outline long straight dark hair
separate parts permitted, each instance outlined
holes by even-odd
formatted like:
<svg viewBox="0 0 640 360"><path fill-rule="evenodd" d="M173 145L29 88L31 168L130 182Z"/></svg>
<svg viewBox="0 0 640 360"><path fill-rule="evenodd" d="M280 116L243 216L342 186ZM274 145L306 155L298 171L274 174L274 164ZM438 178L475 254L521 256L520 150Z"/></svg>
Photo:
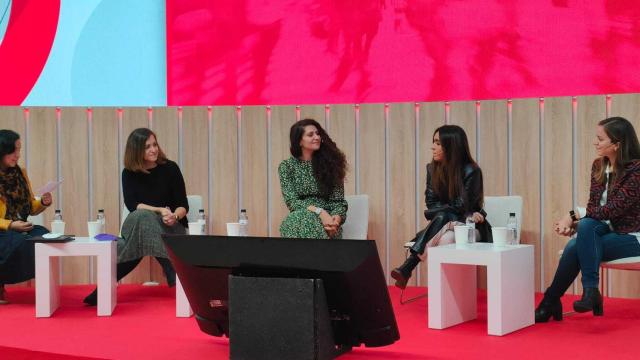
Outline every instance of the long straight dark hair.
<svg viewBox="0 0 640 360"><path fill-rule="evenodd" d="M344 154L317 121L310 119L303 119L293 124L290 129L290 152L293 157L298 158L302 155L302 150L300 142L305 132L305 127L311 125L316 127L321 139L321 144L319 149L312 154L312 164L314 176L318 182L320 193L324 196L330 196L335 187L344 182L347 168L346 158Z"/></svg>
<svg viewBox="0 0 640 360"><path fill-rule="evenodd" d="M619 144L616 154L615 167L613 170L613 179L619 178L623 176L625 172L625 166L631 162L640 159L640 145L638 141L636 133L632 124L626 119L622 117L611 117L600 121L598 125L603 126L605 132L610 139L612 144ZM606 169L609 164L608 158L603 156L596 163L595 178L598 183L603 184L606 182Z"/></svg>
<svg viewBox="0 0 640 360"><path fill-rule="evenodd" d="M477 166L470 152L466 134L462 128L456 125L445 125L436 129L433 134L433 139L435 139L435 135L439 133L439 140L444 153L444 157L442 161L438 161L432 160L431 165L433 170L432 175L432 185L435 193L442 199L452 200L460 196L463 191L464 166L470 164ZM479 194L481 199L483 194Z"/></svg>

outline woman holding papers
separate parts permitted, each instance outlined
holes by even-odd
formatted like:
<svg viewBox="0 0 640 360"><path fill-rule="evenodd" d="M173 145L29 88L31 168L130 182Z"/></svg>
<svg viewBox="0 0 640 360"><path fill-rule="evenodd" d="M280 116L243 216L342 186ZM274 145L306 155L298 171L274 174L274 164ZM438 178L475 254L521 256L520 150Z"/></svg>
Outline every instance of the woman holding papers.
<svg viewBox="0 0 640 360"><path fill-rule="evenodd" d="M425 216L429 222L424 230L420 231L413 240L414 244L410 251L410 255L402 265L392 270L391 275L396 281L395 285L401 289L405 288L412 272L421 260L426 248L454 242L453 233L453 224L462 223L468 217L472 218L480 235L480 241L490 242L490 226L485 220L486 214L483 209L483 182L481 170L472 157L469 148L467 137L463 129L455 125L444 125L435 130L433 135L432 152L432 162L427 165L427 178L425 196L426 205Z"/></svg>
<svg viewBox="0 0 640 360"><path fill-rule="evenodd" d="M336 145L319 123L311 119L305 119L295 123L290 130L290 149L291 157L281 162L278 169L283 197L290 212L280 226L281 237L316 238L342 238L342 225L346 219L347 203L344 197L344 181L347 167L345 155L338 149Z"/></svg>
<svg viewBox="0 0 640 360"><path fill-rule="evenodd" d="M120 280L134 269L145 255L154 256L163 268L169 286L175 285L175 272L169 260L160 235L165 233L178 234L185 234L188 225L186 217L188 208L184 179L179 168L175 162L168 160L158 144L156 135L148 128L138 128L129 135L125 150L122 180L124 203L130 212L123 224L121 232L123 240L118 242L118 254L117 279ZM97 301L97 292L95 291L84 299L85 304L95 305Z"/></svg>
<svg viewBox="0 0 640 360"><path fill-rule="evenodd" d="M577 234L565 247L553 280L545 292L543 299L535 311L535 322L547 322L551 316L556 320L562 320L563 309L560 299L581 271L582 275L583 294L581 299L573 303L574 310L578 312L592 312L597 316L603 315L603 300L598 288L599 282L599 268L601 262L640 255L640 146L634 128L629 121L621 117L611 117L599 122L596 128L595 148L598 156L592 164L590 194L585 214L577 214L572 210L554 224L554 229L559 235L570 236Z"/></svg>
<svg viewBox="0 0 640 360"><path fill-rule="evenodd" d="M42 226L32 224L26 220L29 215L37 215L46 209L52 202L52 197L50 193L43 194L39 200L34 198L30 182L23 168L17 164L20 157L21 143L19 134L10 130L0 130L0 304L7 304L5 285L22 282L33 278L35 274L35 265L34 244L26 239L32 236L39 236L49 232Z"/></svg>

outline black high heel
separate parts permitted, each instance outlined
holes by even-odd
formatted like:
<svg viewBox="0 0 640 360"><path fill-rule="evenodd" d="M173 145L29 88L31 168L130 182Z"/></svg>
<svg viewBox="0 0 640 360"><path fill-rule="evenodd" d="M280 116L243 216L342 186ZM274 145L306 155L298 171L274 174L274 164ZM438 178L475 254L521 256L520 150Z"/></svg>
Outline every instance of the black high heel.
<svg viewBox="0 0 640 360"><path fill-rule="evenodd" d="M603 316L603 299L600 293L598 288L584 288L581 300L576 301L572 304L575 311L580 313L592 311L594 316Z"/></svg>
<svg viewBox="0 0 640 360"><path fill-rule="evenodd" d="M562 304L559 298L553 298L545 295L535 311L535 322L540 323L547 322L552 316L555 321L562 321L563 317L563 313Z"/></svg>
<svg viewBox="0 0 640 360"><path fill-rule="evenodd" d="M402 265L397 268L393 269L390 274L392 278L396 280L395 286L401 289L405 289L412 272L417 265L420 261L420 259L417 255L412 253L405 261Z"/></svg>

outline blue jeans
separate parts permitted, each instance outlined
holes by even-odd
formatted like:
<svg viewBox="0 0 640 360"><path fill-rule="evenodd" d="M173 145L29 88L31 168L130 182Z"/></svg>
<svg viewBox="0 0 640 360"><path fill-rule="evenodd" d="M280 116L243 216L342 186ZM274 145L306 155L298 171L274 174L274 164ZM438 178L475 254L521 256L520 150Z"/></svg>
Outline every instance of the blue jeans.
<svg viewBox="0 0 640 360"><path fill-rule="evenodd" d="M583 217L578 224L576 237L570 240L564 250L552 283L544 294L550 297L561 297L575 279L580 271L582 272L582 284L584 288L597 288L599 284L599 269L601 261L609 261L627 257L640 256L640 243L634 235L614 233L605 222Z"/></svg>

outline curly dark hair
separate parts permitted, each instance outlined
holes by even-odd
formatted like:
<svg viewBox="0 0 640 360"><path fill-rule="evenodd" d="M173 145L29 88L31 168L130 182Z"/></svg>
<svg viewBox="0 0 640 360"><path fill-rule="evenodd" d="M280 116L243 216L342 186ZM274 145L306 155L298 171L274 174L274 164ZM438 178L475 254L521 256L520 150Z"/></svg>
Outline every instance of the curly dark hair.
<svg viewBox="0 0 640 360"><path fill-rule="evenodd" d="M310 119L303 119L292 125L290 129L290 151L293 157L298 158L302 157L302 150L300 142L305 132L305 127L310 126L315 126L321 138L321 144L319 150L315 151L312 156L312 165L315 178L318 182L320 193L324 196L329 196L335 188L337 186L343 183L346 175L347 167L346 157L316 120Z"/></svg>
<svg viewBox="0 0 640 360"><path fill-rule="evenodd" d="M16 147L15 145L16 141L20 139L20 135L14 131L6 129L2 129L0 132L0 161L6 155L11 154L15 152Z"/></svg>

